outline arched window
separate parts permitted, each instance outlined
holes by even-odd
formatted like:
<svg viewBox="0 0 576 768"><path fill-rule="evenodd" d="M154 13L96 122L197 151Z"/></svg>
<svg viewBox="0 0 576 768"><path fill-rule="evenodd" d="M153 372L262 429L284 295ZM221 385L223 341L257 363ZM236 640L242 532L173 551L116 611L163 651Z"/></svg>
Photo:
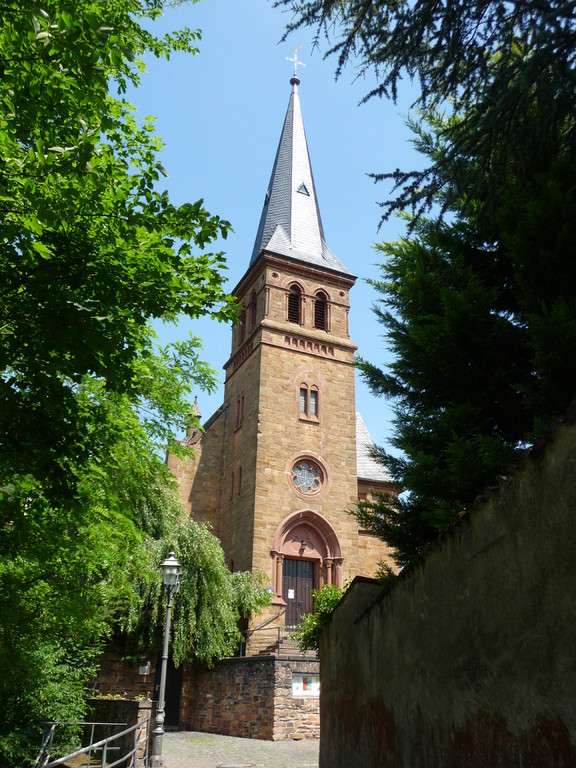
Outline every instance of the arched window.
<svg viewBox="0 0 576 768"><path fill-rule="evenodd" d="M245 339L246 335L246 311L245 309L240 312L240 322L238 332L238 341L239 345L243 343Z"/></svg>
<svg viewBox="0 0 576 768"><path fill-rule="evenodd" d="M328 330L327 322L328 318L327 305L327 296L322 292L318 292L315 297L314 310L314 328L322 330Z"/></svg>
<svg viewBox="0 0 576 768"><path fill-rule="evenodd" d="M244 417L244 407L245 395L243 390L242 393L237 395L236 402L236 416L235 429L239 428L242 425Z"/></svg>
<svg viewBox="0 0 576 768"><path fill-rule="evenodd" d="M318 417L319 405L319 393L316 388L312 387L309 391L309 415L312 417Z"/></svg>
<svg viewBox="0 0 576 768"><path fill-rule="evenodd" d="M320 403L319 390L317 386L305 383L301 383L299 389L299 415L300 419L318 421L320 413Z"/></svg>
<svg viewBox="0 0 576 768"><path fill-rule="evenodd" d="M302 293L300 289L297 285L291 285L288 297L288 320L290 323L301 324L302 308Z"/></svg>
<svg viewBox="0 0 576 768"><path fill-rule="evenodd" d="M249 314L248 323L248 329L250 333L254 329L256 325L257 307L257 298L256 293L257 292L253 291L251 298L250 304L248 310Z"/></svg>

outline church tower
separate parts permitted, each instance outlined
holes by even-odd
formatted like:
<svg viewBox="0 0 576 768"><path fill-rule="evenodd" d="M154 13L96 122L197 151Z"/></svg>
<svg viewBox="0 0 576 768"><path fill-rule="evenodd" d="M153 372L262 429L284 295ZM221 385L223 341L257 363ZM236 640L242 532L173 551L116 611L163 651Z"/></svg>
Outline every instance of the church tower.
<svg viewBox="0 0 576 768"><path fill-rule="evenodd" d="M197 457L184 463L171 457L168 462L179 480L181 496L194 519L209 522L221 542L231 570L260 570L268 576L273 599L267 615L254 618L251 627L297 625L302 615L312 610L312 589L328 584L340 585L357 574L372 575L386 552L385 545L358 527L357 520L348 511L374 490L392 490L386 470L369 457L370 438L355 409L354 358L356 347L349 335L350 292L356 279L326 244L306 140L298 92L300 81L296 74L290 80L292 91L248 269L233 292L243 305L240 323L233 328L231 354L225 365L225 402L204 426L204 433L188 436Z"/></svg>

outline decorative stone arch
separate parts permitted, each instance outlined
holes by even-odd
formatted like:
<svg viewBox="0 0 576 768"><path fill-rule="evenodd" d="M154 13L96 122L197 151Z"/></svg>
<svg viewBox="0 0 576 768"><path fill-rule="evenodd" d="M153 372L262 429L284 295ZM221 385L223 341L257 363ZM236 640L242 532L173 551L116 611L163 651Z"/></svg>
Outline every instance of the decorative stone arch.
<svg viewBox="0 0 576 768"><path fill-rule="evenodd" d="M287 293L293 285L299 288L303 295L307 295L309 291L307 282L299 277L295 277L294 275L287 275L282 278L280 285Z"/></svg>
<svg viewBox="0 0 576 768"><path fill-rule="evenodd" d="M289 385L292 387L297 387L300 383L305 381L311 384L315 384L319 389L323 393L328 390L328 383L324 375L311 364L303 364L295 369L291 374L289 380Z"/></svg>
<svg viewBox="0 0 576 768"><path fill-rule="evenodd" d="M282 599L282 586L283 564L285 558L305 560L315 562L315 587L320 588L326 584L334 584L342 589L343 583L342 568L343 558L339 539L332 525L321 515L313 510L306 509L289 514L277 528L271 552L272 562L272 585L277 601Z"/></svg>

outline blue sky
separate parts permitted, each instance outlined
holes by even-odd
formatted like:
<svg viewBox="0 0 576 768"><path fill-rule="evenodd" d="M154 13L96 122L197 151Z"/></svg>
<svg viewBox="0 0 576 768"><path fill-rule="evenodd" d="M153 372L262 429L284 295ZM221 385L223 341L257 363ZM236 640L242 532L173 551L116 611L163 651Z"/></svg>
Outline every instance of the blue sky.
<svg viewBox="0 0 576 768"><path fill-rule="evenodd" d="M326 240L339 259L359 278L351 294L350 333L362 356L381 367L386 361L382 331L370 307L379 296L362 279L379 277L374 242L395 239L404 231L400 221L385 223L378 232L381 211L378 205L390 189L375 183L366 174L416 166L418 162L405 121L410 91L398 105L376 99L359 106L360 100L375 82L358 78L351 67L335 82L335 59L323 59L322 51L313 50L311 29L294 33L286 42L279 42L290 16L266 0L203 0L169 10L158 26L159 31L185 26L202 30L198 56L175 55L169 62L147 59L148 70L138 91L128 94L141 116L155 115L158 132L166 145L161 159L169 174L165 183L174 204L203 198L209 211L230 220L234 231L221 246L227 256L229 282L226 288L232 290L248 266L268 182L290 94L292 66L286 59L299 44L298 58L307 65L299 69L301 105ZM230 352L230 327L202 319L195 322L183 321L177 328L163 334L164 338L187 336L190 330L203 339L204 357L223 377L222 367ZM356 405L376 442L386 446L391 429L391 411L383 399L374 397L357 376ZM223 401L223 385L215 395L198 394L204 421Z"/></svg>

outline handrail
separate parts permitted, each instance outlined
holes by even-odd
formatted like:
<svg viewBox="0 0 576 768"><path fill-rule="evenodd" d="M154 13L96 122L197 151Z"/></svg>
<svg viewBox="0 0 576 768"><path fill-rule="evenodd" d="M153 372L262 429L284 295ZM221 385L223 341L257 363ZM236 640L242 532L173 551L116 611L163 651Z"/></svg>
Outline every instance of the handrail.
<svg viewBox="0 0 576 768"><path fill-rule="evenodd" d="M274 621L278 618L285 612L285 608L281 608L277 613L272 615L266 620L259 625L251 629L244 630L245 634L251 633L262 630L266 628Z"/></svg>
<svg viewBox="0 0 576 768"><path fill-rule="evenodd" d="M94 734L95 726L107 726L117 728L124 726L125 728L128 724L124 722L83 721L48 721L43 725L50 726L44 737L39 751L32 768L45 768L48 762L57 726L90 726L90 734L89 741L92 745ZM120 749L120 747L116 747L113 749ZM88 756L90 761L90 752Z"/></svg>
<svg viewBox="0 0 576 768"><path fill-rule="evenodd" d="M99 749L103 750L101 762L101 768L113 768L124 763L134 756L140 747L140 743L143 731L148 728L149 718L147 718L142 721L131 726L115 734L90 744L67 755L48 762L43 762L40 768L55 768L65 763L82 755L89 754ZM107 752L109 745L114 741L130 734L134 732L134 747L125 755L114 762L110 763L106 763ZM146 766L148 762L148 739L146 739L144 759L142 764ZM57 723L54 723L51 729L52 735ZM136 764L134 760L130 760L130 767ZM40 765L38 761L40 754L34 766Z"/></svg>
<svg viewBox="0 0 576 768"><path fill-rule="evenodd" d="M48 745L52 742L57 723L51 723L48 731L44 737L38 754L33 765L33 768L40 768L40 762L43 756L47 750Z"/></svg>
<svg viewBox="0 0 576 768"><path fill-rule="evenodd" d="M243 646L246 647L248 639L258 633L271 632L275 632L277 636L276 644L280 645L282 628L278 626L263 626L259 628L249 629L241 631L241 639L239 652L239 656L243 657Z"/></svg>

